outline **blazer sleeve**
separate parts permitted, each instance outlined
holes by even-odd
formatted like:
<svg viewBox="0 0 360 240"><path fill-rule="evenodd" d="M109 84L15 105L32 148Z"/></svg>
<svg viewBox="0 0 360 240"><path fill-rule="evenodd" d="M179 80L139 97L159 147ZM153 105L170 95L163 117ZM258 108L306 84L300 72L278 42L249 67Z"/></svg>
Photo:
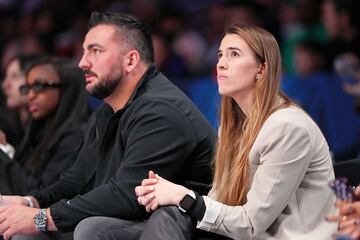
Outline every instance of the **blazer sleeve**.
<svg viewBox="0 0 360 240"><path fill-rule="evenodd" d="M260 160L259 165L254 174L252 183L247 195L247 203L241 206L229 206L218 202L207 197L204 197L206 207L206 211L203 219L199 221L197 227L203 230L217 233L235 239L254 239L266 231L269 227L280 215L288 203L291 196L297 189L301 182L308 168L311 158L311 151L309 135L305 129L290 122L282 123L281 122L261 130L255 142L258 147L254 152L259 155Z"/></svg>

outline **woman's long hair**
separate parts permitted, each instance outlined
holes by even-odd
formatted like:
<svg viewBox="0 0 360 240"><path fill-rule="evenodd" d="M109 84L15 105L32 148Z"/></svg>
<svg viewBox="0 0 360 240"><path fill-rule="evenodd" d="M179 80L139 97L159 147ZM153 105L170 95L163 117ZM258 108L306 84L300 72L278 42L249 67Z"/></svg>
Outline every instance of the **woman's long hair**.
<svg viewBox="0 0 360 240"><path fill-rule="evenodd" d="M44 58L32 65L28 72L36 66L50 64L53 66L59 77L61 85L60 90L60 98L57 108L54 113L47 116L41 120L36 120L32 119L29 126L26 131L24 140L21 145L19 150L15 156L15 160L17 160L23 165L25 169L33 174L37 174L45 164L47 159L43 157L43 154L54 149L62 133L68 129L77 127L86 122L91 112L87 99L87 94L85 90L85 84L83 72L78 67L72 60L63 58ZM36 146L32 146L33 142L37 142ZM34 148L29 153L30 147Z"/></svg>
<svg viewBox="0 0 360 240"><path fill-rule="evenodd" d="M215 159L214 187L217 195L217 200L225 204L232 205L241 205L246 203L246 195L249 189L250 181L249 153L259 132L265 121L271 113L278 109L289 105L290 101L282 94L280 88L281 68L281 57L278 45L273 35L261 28L241 25L235 25L226 30L226 34L236 34L247 43L259 63L264 65L264 71L260 79L257 79L252 94L252 103L247 117L232 97L222 96L220 123L221 128L220 131L219 142ZM282 103L278 104L280 95L283 99Z"/></svg>

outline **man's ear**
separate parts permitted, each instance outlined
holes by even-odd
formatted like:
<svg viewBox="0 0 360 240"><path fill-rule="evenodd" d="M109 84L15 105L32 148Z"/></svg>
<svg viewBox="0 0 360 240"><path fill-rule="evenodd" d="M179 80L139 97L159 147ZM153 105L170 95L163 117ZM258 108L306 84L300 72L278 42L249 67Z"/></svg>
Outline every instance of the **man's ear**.
<svg viewBox="0 0 360 240"><path fill-rule="evenodd" d="M130 50L126 55L125 68L127 72L132 72L135 67L139 64L140 60L140 56L139 52L135 50Z"/></svg>

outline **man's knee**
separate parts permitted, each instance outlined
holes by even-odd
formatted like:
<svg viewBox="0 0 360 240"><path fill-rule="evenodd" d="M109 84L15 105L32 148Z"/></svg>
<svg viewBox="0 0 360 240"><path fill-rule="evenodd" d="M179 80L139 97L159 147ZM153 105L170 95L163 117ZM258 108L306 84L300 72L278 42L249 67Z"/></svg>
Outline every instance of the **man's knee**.
<svg viewBox="0 0 360 240"><path fill-rule="evenodd" d="M77 240L111 240L115 239L130 240L138 239L140 235L145 224L144 222L132 221L109 217L91 217L83 220L78 224L74 232L74 239Z"/></svg>
<svg viewBox="0 0 360 240"><path fill-rule="evenodd" d="M95 239L96 239L99 230L98 226L101 220L101 218L99 217L92 217L82 220L76 227L74 233L74 239L76 240Z"/></svg>

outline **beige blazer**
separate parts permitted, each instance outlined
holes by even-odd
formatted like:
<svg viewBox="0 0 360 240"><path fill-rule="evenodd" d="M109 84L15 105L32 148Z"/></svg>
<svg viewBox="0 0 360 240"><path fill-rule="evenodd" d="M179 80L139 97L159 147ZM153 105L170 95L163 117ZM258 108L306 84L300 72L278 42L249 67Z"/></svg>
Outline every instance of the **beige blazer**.
<svg viewBox="0 0 360 240"><path fill-rule="evenodd" d="M335 213L335 197L328 186L329 181L334 179L333 167L327 142L318 127L308 115L298 107L291 106L275 112L267 119L259 133L250 152L249 158L252 171L252 181L250 189L247 195L247 203L242 206L228 206L215 201L215 192L210 190L209 197L205 197L206 211L203 220L199 221L197 227L203 230L217 233L235 239L267 239L316 240L331 239L331 234L337 230L337 224L326 222L325 218L328 214Z"/></svg>

